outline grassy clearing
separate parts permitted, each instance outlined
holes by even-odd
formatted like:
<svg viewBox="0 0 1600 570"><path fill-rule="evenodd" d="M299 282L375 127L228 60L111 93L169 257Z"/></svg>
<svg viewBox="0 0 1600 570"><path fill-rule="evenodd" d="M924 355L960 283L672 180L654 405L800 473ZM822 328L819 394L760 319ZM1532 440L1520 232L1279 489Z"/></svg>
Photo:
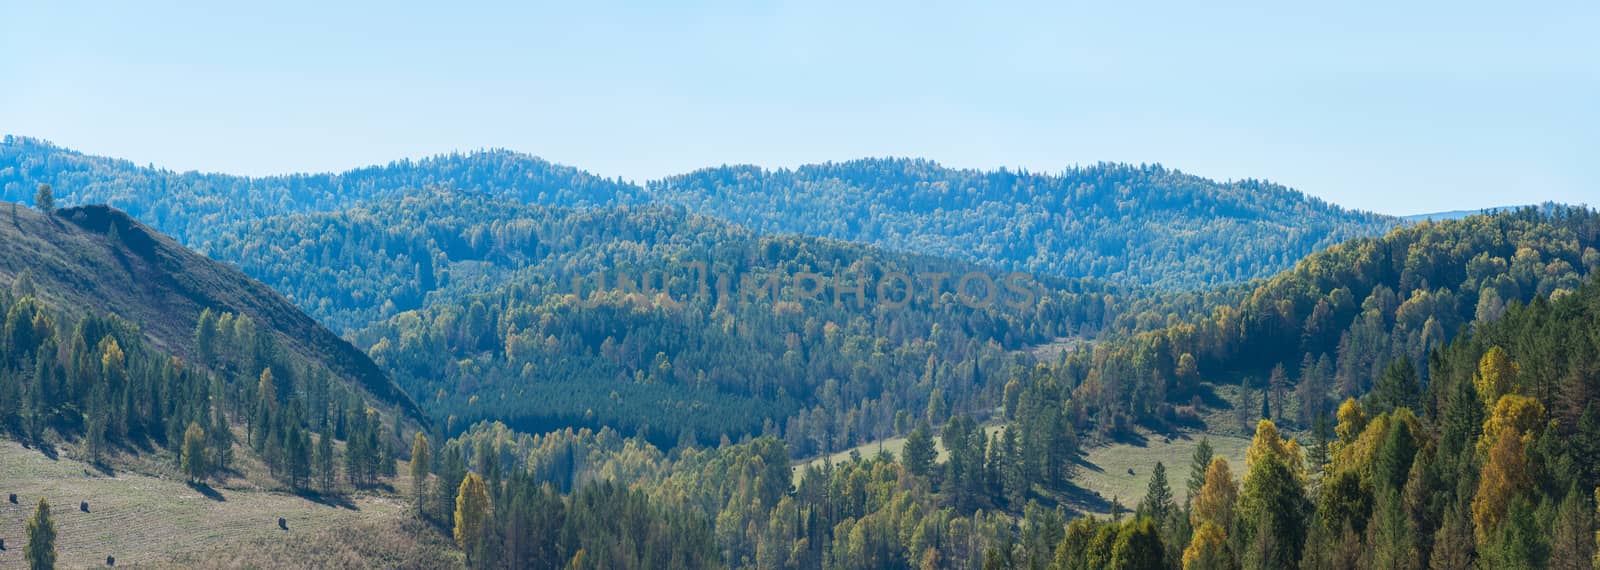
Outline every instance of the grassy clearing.
<svg viewBox="0 0 1600 570"><path fill-rule="evenodd" d="M852 453L858 453L864 458L876 456L881 450L892 454L897 458L901 457L907 439L902 436L871 442L823 457L819 457L795 462L793 468L794 483L798 485L804 474L806 467L814 465L820 467L827 461L837 464L848 461ZM992 423L982 426L986 439L1003 429L1003 424ZM933 434L934 445L937 452L937 461L943 461L947 454L939 440L938 433Z"/></svg>
<svg viewBox="0 0 1600 570"><path fill-rule="evenodd" d="M1146 441L1140 444L1119 443L1088 449L1075 480L1076 484L1103 497L1108 503L1115 498L1130 510L1143 498L1155 463L1162 462L1167 468L1169 484L1177 501L1182 502L1188 494L1185 487L1193 452L1203 437L1208 437L1217 457L1225 457L1236 474L1242 471L1245 451L1251 441L1247 438L1225 435L1190 433L1181 433L1171 437L1149 434Z"/></svg>
<svg viewBox="0 0 1600 570"><path fill-rule="evenodd" d="M328 505L293 495L246 488L219 487L211 499L176 478L121 472L108 476L79 461L63 456L55 460L10 440L0 441L0 538L5 538L7 550L0 552L0 569L23 566L24 523L41 497L48 499L57 528L59 561L63 567L103 566L107 556L115 556L118 566L135 565L170 566L183 557L237 545L310 541L335 529L366 525L397 525L405 516L405 500L396 495L362 494L352 497L346 505ZM18 505L4 501L9 493L18 494ZM287 518L288 530L278 529L277 518ZM255 566L276 566L272 560L255 560ZM88 501L89 513L79 511L81 501Z"/></svg>

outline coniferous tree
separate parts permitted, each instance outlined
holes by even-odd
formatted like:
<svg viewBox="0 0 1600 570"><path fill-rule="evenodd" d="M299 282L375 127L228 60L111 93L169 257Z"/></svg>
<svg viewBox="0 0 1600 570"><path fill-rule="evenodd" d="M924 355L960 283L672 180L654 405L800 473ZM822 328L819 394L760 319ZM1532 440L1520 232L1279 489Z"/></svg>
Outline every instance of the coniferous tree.
<svg viewBox="0 0 1600 570"><path fill-rule="evenodd" d="M325 425L318 438L314 458L316 477L319 489L325 493L333 492L336 482L336 466L335 449L333 444L334 438L332 430Z"/></svg>
<svg viewBox="0 0 1600 570"><path fill-rule="evenodd" d="M907 468L913 475L924 476L929 474L936 456L936 450L927 425L924 421L918 424L908 436L903 451L904 461Z"/></svg>
<svg viewBox="0 0 1600 570"><path fill-rule="evenodd" d="M1166 475L1166 469L1162 462L1158 461L1152 470L1152 476L1147 485L1147 492L1138 507L1139 513L1152 519L1163 525L1173 513L1174 503L1171 490Z"/></svg>
<svg viewBox="0 0 1600 570"><path fill-rule="evenodd" d="M50 507L47 501L41 497L33 515L27 521L25 531L27 540L24 555L30 569L39 570L55 569L57 557L55 544L56 536L56 529L50 514Z"/></svg>
<svg viewBox="0 0 1600 570"><path fill-rule="evenodd" d="M1196 447L1191 457L1190 473L1186 485L1186 505L1192 502L1205 484L1208 470L1212 462L1214 451L1208 437L1203 436L1200 442Z"/></svg>

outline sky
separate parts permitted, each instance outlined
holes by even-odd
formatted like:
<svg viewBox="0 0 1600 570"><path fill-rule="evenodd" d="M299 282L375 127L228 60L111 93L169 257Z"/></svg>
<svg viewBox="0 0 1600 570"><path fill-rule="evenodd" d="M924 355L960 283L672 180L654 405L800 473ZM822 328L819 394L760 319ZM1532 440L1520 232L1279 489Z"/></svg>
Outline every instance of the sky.
<svg viewBox="0 0 1600 570"><path fill-rule="evenodd" d="M169 168L251 175L331 171L447 152L506 147L607 176L642 181L710 166L745 163L774 167L874 156L923 156L953 167L1012 167L1044 172L1098 162L1159 163L1213 179L1266 178L1345 206L1399 215L1553 201L1600 205L1600 3L1591 2L1016 2L406 2L103 2L0 0L0 133L39 137L76 150Z"/></svg>

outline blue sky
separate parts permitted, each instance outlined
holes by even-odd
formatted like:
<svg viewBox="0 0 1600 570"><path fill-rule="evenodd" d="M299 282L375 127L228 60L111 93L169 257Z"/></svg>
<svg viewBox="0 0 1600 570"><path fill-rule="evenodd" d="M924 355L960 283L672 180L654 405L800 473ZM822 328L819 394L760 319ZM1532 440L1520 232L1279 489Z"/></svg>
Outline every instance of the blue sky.
<svg viewBox="0 0 1600 570"><path fill-rule="evenodd" d="M255 174L333 170L457 150L504 146L605 175L641 180L728 162L780 166L871 156L919 156L962 167L1022 167L1043 172L1098 161L1158 162L1211 178L1269 178L1343 205L1398 214L1554 200L1600 204L1600 4L1588 1L1527 4L1328 2L1201 3L1197 2L780 2L358 2L142 3L0 0L0 132L41 137L80 150L173 168Z"/></svg>

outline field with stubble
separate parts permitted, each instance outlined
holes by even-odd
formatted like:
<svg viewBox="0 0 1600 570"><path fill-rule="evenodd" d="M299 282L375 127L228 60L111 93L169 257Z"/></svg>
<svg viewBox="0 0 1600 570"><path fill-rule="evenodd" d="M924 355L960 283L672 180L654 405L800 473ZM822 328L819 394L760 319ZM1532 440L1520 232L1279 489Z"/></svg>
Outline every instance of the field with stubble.
<svg viewBox="0 0 1600 570"><path fill-rule="evenodd" d="M403 496L381 493L362 493L345 500L321 502L292 494L262 490L245 485L199 490L176 478L146 475L125 471L108 474L66 456L53 458L10 440L0 441L0 536L6 543L0 554L0 568L23 568L24 527L41 497L49 502L58 533L57 550L62 568L103 567L108 556L115 557L117 566L166 567L300 567L287 553L301 547L331 548L329 538L361 528L365 534L402 533L410 524ZM286 519L288 530L278 528L278 517ZM18 495L16 505L7 500L11 493ZM88 502L88 513L80 509L81 502ZM392 565L407 565L394 559Z"/></svg>

